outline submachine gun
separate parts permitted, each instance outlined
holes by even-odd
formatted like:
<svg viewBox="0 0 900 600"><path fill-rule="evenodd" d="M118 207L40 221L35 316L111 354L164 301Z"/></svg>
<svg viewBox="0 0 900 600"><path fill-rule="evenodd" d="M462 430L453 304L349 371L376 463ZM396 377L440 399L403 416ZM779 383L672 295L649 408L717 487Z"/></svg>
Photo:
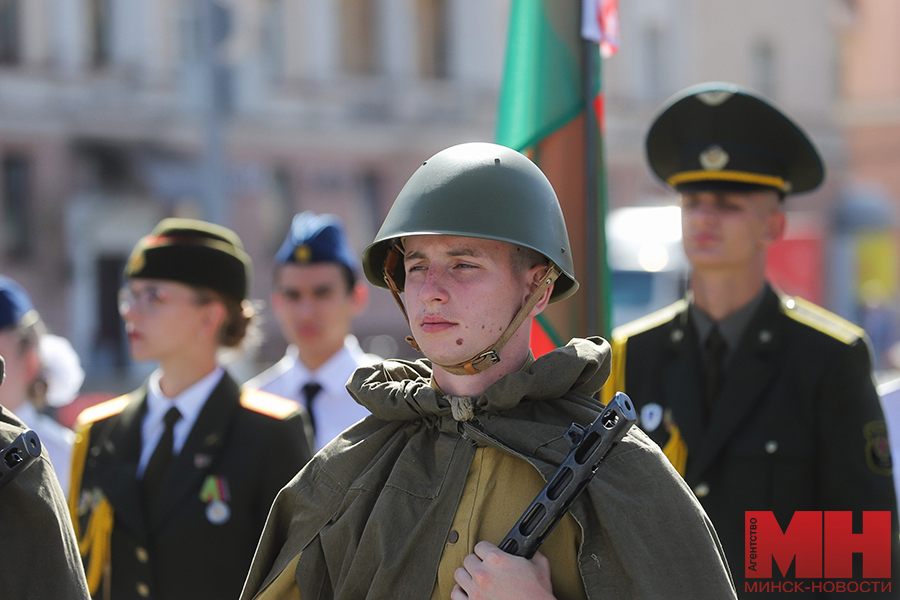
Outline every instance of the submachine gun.
<svg viewBox="0 0 900 600"><path fill-rule="evenodd" d="M610 450L627 432L637 420L633 404L626 394L618 392L592 424L586 428L573 423L565 435L573 441L569 454L519 520L498 547L510 554L530 559L561 519L577 497L587 485Z"/></svg>
<svg viewBox="0 0 900 600"><path fill-rule="evenodd" d="M37 433L30 429L26 429L11 443L0 451L0 489L1 489L32 464L41 455L41 443Z"/></svg>

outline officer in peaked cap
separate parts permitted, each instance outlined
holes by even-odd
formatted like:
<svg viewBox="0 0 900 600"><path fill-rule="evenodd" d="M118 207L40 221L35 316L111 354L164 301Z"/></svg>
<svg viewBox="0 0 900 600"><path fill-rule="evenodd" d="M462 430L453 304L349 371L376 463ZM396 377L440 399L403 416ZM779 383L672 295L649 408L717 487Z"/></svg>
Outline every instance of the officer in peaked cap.
<svg viewBox="0 0 900 600"><path fill-rule="evenodd" d="M363 353L351 330L353 320L366 308L369 288L358 278L360 263L337 216L306 211L295 216L285 240L275 257L276 266L271 305L284 337L290 343L285 356L277 363L248 382L247 386L299 401L308 409L315 433L315 448L320 449L346 428L371 413L350 397L344 385L357 367L380 362L380 357Z"/></svg>
<svg viewBox="0 0 900 600"><path fill-rule="evenodd" d="M754 93L729 83L709 83L686 89L671 99L654 119L646 138L647 159L654 174L681 196L683 246L692 270L687 297L657 312L613 330L613 373L603 392L607 398L616 390L627 392L639 410L641 427L659 444L706 509L722 541L739 593L744 593L745 510L772 511L784 527L797 511L896 511L885 423L873 381L867 337L861 328L801 298L784 294L766 281L765 265L769 250L785 233L784 197L813 190L824 181L823 162L809 137L786 115ZM897 574L897 523L893 518L894 570ZM766 594L754 593L747 597L762 599Z"/></svg>

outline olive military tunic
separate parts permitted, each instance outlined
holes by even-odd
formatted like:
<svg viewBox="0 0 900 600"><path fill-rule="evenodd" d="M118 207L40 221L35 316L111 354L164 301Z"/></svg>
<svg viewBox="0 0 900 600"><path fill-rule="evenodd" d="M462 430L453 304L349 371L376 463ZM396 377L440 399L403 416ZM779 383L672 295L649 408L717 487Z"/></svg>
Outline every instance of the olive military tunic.
<svg viewBox="0 0 900 600"><path fill-rule="evenodd" d="M478 516L536 490L540 478L549 479L571 448L565 432L574 421L587 426L599 413L600 406L589 395L597 391L609 373L609 345L602 339L577 340L540 358L521 371L505 375L476 398L449 398L431 387L431 363L393 360L357 370L347 387L355 398L374 413L325 446L278 496L268 520L242 594L242 600L277 598L292 599L429 598L440 585L450 586L441 559L465 556L480 534L492 536L513 526L525 501L504 511L505 522L481 529ZM600 470L569 510L575 526L561 529L561 556L574 547L579 579L553 590L570 598L606 599L681 598L724 600L735 595L717 536L699 504L656 445L635 427L611 451ZM477 498L466 494L473 476L486 475L485 485L508 483L479 470L480 459L516 464L516 470L535 470L534 478L513 477L515 492L499 486ZM465 535L457 530L471 512L474 530Z"/></svg>
<svg viewBox="0 0 900 600"><path fill-rule="evenodd" d="M146 388L86 410L79 419L70 502L82 545L89 582L96 598L220 599L238 597L271 504L279 490L310 458L311 450L298 404L263 392L244 391L225 373L206 401L180 453L174 458L155 503L144 508L136 475L141 448L141 425L146 406Z"/></svg>
<svg viewBox="0 0 900 600"><path fill-rule="evenodd" d="M689 304L685 299L653 314L616 329L613 334L613 373L603 391L604 398L623 390L633 399L640 416L639 425L658 443L694 491L715 526L724 547L739 593L744 590L745 510L772 511L784 529L796 510L897 511L884 420L872 377L869 352L863 330L805 300L784 296L767 287L757 310L750 319L726 371L724 382L710 415L705 415L700 349L694 325L688 320ZM894 511L893 572L897 573L897 529ZM748 596L759 600L766 596L754 592Z"/></svg>
<svg viewBox="0 0 900 600"><path fill-rule="evenodd" d="M89 598L76 542L61 489L46 452L42 451L41 457L18 474L0 490L0 534L3 545L3 560L0 566L0 597L14 599L57 599L76 600ZM6 448L26 429L23 423L4 407L0 406L0 448Z"/></svg>

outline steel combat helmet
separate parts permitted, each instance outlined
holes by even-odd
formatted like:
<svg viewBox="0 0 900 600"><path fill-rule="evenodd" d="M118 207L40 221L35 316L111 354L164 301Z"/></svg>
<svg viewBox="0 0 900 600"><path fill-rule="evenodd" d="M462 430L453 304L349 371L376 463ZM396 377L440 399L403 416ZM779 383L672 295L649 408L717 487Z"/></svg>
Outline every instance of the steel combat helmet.
<svg viewBox="0 0 900 600"><path fill-rule="evenodd" d="M458 365L438 365L448 371L457 374L474 374L482 371L499 360L497 353L524 320L547 288L555 282L550 302L570 297L578 288L565 221L555 192L547 178L536 165L522 154L506 147L490 143L465 143L445 149L424 162L411 177L397 197L374 241L363 253L363 266L367 279L374 285L391 290L405 316L405 308L398 295L403 291L405 275L403 266L401 241L404 237L418 235L448 235L504 241L534 250L548 259L549 267L543 283L522 308L495 344L475 357Z"/></svg>

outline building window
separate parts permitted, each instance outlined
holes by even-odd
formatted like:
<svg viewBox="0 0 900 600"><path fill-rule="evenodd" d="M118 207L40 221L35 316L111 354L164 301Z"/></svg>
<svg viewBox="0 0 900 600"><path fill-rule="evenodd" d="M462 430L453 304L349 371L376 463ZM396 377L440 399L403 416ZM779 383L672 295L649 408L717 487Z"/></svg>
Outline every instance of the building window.
<svg viewBox="0 0 900 600"><path fill-rule="evenodd" d="M752 51L753 85L758 92L770 98L774 98L776 93L776 69L775 52L771 43L767 41L760 41L755 44Z"/></svg>
<svg viewBox="0 0 900 600"><path fill-rule="evenodd" d="M276 83L283 81L285 68L285 41L284 37L285 29L284 6L282 0L271 0L266 7L262 23L261 42L264 65L271 82Z"/></svg>
<svg viewBox="0 0 900 600"><path fill-rule="evenodd" d="M12 258L22 258L28 255L31 247L30 188L29 162L27 157L20 155L9 155L4 158L2 165L3 205L3 242L5 254Z"/></svg>
<svg viewBox="0 0 900 600"><path fill-rule="evenodd" d="M445 0L416 0L416 7L418 74L424 78L445 78L447 74L447 43L446 4Z"/></svg>
<svg viewBox="0 0 900 600"><path fill-rule="evenodd" d="M19 45L20 47L19 32L20 28L19 23L19 4L18 0L0 0L0 65L14 65L19 63L20 58Z"/></svg>
<svg viewBox="0 0 900 600"><path fill-rule="evenodd" d="M110 0L89 0L88 4L89 18L89 32L90 56L92 67L99 68L105 66L111 61L111 21Z"/></svg>
<svg viewBox="0 0 900 600"><path fill-rule="evenodd" d="M369 168L363 173L360 182L361 202L358 213L365 216L364 223L368 231L373 232L377 231L380 226L384 214L382 211L381 203L383 188L382 178L379 172L373 168Z"/></svg>
<svg viewBox="0 0 900 600"><path fill-rule="evenodd" d="M377 30L375 25L378 21L373 0L341 0L340 10L341 34L341 66L344 72L358 75L375 74L379 67L380 57L378 49Z"/></svg>
<svg viewBox="0 0 900 600"><path fill-rule="evenodd" d="M201 54L200 42L201 36L200 27L200 23L195 4L189 0L184 0L179 4L178 15L179 45L179 58L183 64L191 64L199 61Z"/></svg>
<svg viewBox="0 0 900 600"><path fill-rule="evenodd" d="M101 256L97 258L96 266L98 276L97 280L98 304L98 328L96 334L94 352L94 363L102 366L121 368L128 364L128 352L124 325L118 309L118 291L123 284L122 277L126 262L126 257L118 256Z"/></svg>
<svg viewBox="0 0 900 600"><path fill-rule="evenodd" d="M652 102L657 102L665 98L668 94L667 75L665 65L665 42L663 30L656 26L651 26L644 30L642 50L643 54L644 94L645 99Z"/></svg>
<svg viewBox="0 0 900 600"><path fill-rule="evenodd" d="M296 210L296 182L290 167L281 164L273 169L271 182L274 201L271 213L272 217L269 232L269 245L271 254L275 254L282 244Z"/></svg>

